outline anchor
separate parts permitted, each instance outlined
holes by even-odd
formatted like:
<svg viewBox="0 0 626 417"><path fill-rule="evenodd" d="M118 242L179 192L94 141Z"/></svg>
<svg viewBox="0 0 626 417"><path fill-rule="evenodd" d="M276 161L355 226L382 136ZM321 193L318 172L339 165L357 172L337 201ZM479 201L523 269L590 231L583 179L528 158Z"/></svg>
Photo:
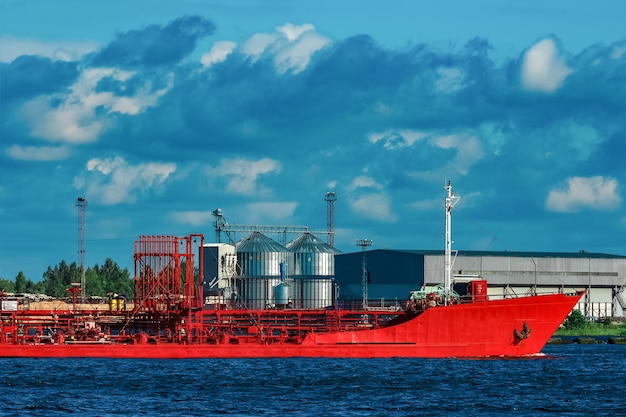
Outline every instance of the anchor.
<svg viewBox="0 0 626 417"><path fill-rule="evenodd" d="M532 330L527 326L529 325L525 322L524 321L522 329L520 332L518 329L514 329L515 344L519 343L523 340L529 337Z"/></svg>

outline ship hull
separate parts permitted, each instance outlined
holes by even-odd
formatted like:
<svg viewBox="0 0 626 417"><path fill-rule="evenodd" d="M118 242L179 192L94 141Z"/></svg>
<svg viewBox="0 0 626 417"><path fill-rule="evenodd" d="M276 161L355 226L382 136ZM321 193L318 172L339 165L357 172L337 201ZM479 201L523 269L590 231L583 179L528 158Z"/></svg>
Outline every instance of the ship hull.
<svg viewBox="0 0 626 417"><path fill-rule="evenodd" d="M267 343L253 340L237 343L193 344L171 343L120 343L0 344L0 357L72 357L169 359L196 358L326 357L343 358L371 358L410 357L431 358L454 357L519 357L539 354L546 343L583 295L554 294L444 306L430 308L422 313L399 324L371 329L330 332L311 332L299 343Z"/></svg>

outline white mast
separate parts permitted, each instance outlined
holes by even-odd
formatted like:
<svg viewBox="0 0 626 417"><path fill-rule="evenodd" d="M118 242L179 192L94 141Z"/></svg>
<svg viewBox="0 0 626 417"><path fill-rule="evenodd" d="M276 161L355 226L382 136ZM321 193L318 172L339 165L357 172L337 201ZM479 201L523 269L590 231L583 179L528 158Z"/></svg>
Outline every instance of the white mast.
<svg viewBox="0 0 626 417"><path fill-rule="evenodd" d="M444 253L445 271L444 283L445 291L445 304L448 306L449 302L452 278L452 267L453 263L452 254L451 223L451 216L452 208L457 204L461 197L455 197L452 190L451 181L448 181L448 184L444 187L447 191L447 196L445 206L445 255Z"/></svg>

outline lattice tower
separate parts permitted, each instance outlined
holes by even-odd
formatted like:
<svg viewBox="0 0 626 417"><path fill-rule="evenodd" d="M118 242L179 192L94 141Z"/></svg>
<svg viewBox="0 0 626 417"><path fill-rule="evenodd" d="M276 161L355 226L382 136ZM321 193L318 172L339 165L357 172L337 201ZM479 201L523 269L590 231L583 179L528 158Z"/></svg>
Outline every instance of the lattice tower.
<svg viewBox="0 0 626 417"><path fill-rule="evenodd" d="M86 286L85 263L85 256L86 252L85 245L85 225L87 200L83 197L78 197L76 205L78 208L78 251L80 267L81 279L80 283L81 299L83 302L86 298Z"/></svg>
<svg viewBox="0 0 626 417"><path fill-rule="evenodd" d="M327 192L325 198L326 203L327 201L327 228L328 244L334 247L334 228L335 230L334 221L334 204L337 199L336 192Z"/></svg>

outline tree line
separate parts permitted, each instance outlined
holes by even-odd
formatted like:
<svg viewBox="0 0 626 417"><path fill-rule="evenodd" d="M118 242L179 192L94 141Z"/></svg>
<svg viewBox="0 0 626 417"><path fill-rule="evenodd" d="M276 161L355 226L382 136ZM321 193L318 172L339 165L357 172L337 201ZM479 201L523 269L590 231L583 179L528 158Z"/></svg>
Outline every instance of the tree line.
<svg viewBox="0 0 626 417"><path fill-rule="evenodd" d="M22 271L18 273L14 281L0 278L0 288L3 292L24 293L34 293L43 294L60 299L70 296L67 290L73 283L81 283L81 268L74 262L68 265L63 259L59 264L53 267L49 266L43 274L42 281L34 282L26 277ZM85 271L86 297L95 296L104 297L108 294L114 293L123 295L130 299L134 298L134 282L127 268L121 269L118 264L108 257L102 265L96 264L92 267L88 267Z"/></svg>

